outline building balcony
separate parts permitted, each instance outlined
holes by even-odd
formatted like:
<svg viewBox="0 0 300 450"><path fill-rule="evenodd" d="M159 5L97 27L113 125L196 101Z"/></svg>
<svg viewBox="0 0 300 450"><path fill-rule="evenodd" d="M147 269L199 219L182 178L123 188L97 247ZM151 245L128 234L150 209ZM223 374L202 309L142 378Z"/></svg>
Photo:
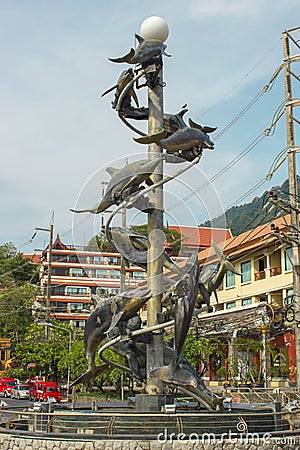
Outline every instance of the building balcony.
<svg viewBox="0 0 300 450"><path fill-rule="evenodd" d="M270 269L270 275L271 277L279 275L282 273L281 266L276 266L271 268Z"/></svg>
<svg viewBox="0 0 300 450"><path fill-rule="evenodd" d="M274 266L269 269L269 276L271 277L276 276L281 274L282 272L281 266ZM262 280L266 278L266 274L267 270L266 269L255 273L254 276L255 281Z"/></svg>
<svg viewBox="0 0 300 450"><path fill-rule="evenodd" d="M266 278L266 274L264 270L262 271L256 272L254 275L255 281L261 280Z"/></svg>

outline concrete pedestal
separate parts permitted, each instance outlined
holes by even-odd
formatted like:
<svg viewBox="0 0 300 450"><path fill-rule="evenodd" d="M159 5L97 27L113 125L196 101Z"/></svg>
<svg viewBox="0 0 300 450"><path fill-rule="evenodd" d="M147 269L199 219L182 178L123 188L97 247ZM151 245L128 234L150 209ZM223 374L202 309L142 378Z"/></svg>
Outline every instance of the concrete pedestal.
<svg viewBox="0 0 300 450"><path fill-rule="evenodd" d="M136 411L143 412L161 412L162 407L166 405L167 404L173 404L174 402L174 396L172 395L159 394L155 395L145 394L137 394L135 397L135 407Z"/></svg>

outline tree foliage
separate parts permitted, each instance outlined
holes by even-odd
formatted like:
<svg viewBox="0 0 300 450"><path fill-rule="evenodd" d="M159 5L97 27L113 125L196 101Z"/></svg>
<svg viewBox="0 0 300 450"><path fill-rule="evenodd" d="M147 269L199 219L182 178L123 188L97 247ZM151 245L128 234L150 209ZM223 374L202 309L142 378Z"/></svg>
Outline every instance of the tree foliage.
<svg viewBox="0 0 300 450"><path fill-rule="evenodd" d="M50 338L46 340L45 335L45 327L34 324L31 324L27 329L22 342L18 343L15 348L13 353L14 357L14 368L8 372L13 373L15 371L19 378L23 380L37 375L41 375L47 378L50 377L55 380L59 380L59 375L66 376L69 358L72 357L68 355L70 334L68 330L71 329L59 323L52 322L53 327L50 328ZM55 329L55 325L60 327Z"/></svg>
<svg viewBox="0 0 300 450"><path fill-rule="evenodd" d="M169 229L168 227L163 227L163 231L165 235L166 239L166 244L171 250L173 256L175 256L179 254L181 247L182 241L182 237L181 233L176 230ZM146 236L148 236L148 227L147 223L142 225L134 225L130 228L137 232Z"/></svg>
<svg viewBox="0 0 300 450"><path fill-rule="evenodd" d="M217 338L195 337L193 330L189 330L185 342L184 347L183 354L189 362L193 365L196 370L199 370L201 376L203 376L208 369L209 363L209 357L213 356L217 357L222 355L224 351L224 344L221 340Z"/></svg>
<svg viewBox="0 0 300 450"><path fill-rule="evenodd" d="M12 243L7 243L0 246L0 337L11 338L14 343L18 342L24 334L29 324L33 322L32 313L32 308L38 289L36 285L38 277L37 267L28 259L24 259Z"/></svg>

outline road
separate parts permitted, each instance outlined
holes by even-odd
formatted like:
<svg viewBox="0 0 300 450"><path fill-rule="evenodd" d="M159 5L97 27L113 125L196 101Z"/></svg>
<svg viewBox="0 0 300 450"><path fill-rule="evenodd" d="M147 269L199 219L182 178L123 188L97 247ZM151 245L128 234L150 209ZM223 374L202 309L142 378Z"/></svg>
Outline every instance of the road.
<svg viewBox="0 0 300 450"><path fill-rule="evenodd" d="M23 409L29 407L33 407L34 402L29 400L30 399L20 399L20 400L13 398L13 399L9 397L7 398L5 398L1 396L0 399L0 405L3 403L5 403L10 407Z"/></svg>

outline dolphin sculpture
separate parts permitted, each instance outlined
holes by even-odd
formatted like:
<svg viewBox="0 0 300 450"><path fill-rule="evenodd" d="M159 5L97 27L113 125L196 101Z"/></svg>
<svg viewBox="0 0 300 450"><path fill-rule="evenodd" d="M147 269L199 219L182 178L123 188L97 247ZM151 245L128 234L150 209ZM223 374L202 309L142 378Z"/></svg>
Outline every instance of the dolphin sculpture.
<svg viewBox="0 0 300 450"><path fill-rule="evenodd" d="M218 302L217 293L217 289L221 284L223 280L227 270L233 272L234 274L241 275L241 274L231 262L225 257L223 253L215 243L216 242L212 242L212 245L217 256L220 261L216 264L210 264L204 267L201 272L199 278L199 290L196 303L196 308L200 307L204 303L209 304L210 297L213 292Z"/></svg>
<svg viewBox="0 0 300 450"><path fill-rule="evenodd" d="M120 169L109 167L105 170L110 174L111 178L106 190L104 197L97 204L90 208L81 210L69 209L73 212L78 213L89 212L94 214L98 214L104 211L112 205L117 204L124 200L124 195L125 198L138 190L140 185L144 182L149 185L153 184L150 178L155 169L161 162L161 158L157 158L153 159L140 160L126 165Z"/></svg>
<svg viewBox="0 0 300 450"><path fill-rule="evenodd" d="M179 128L179 129L169 136L167 131L163 130L153 135L136 138L132 138L138 143L147 144L155 143L161 147L172 153L180 151L184 152L196 148L204 148L213 149L214 145L207 134L216 130L218 128L214 128L198 125L190 119L189 120L190 127Z"/></svg>
<svg viewBox="0 0 300 450"><path fill-rule="evenodd" d="M95 309L90 315L86 323L84 333L84 344L85 352L88 363L88 371L73 382L72 385L80 383L84 383L99 374L99 370L103 370L101 366L95 367L95 356L98 346L104 339L108 331L113 328L111 326L113 320L114 326L118 325L120 327L121 323L126 321L136 315L140 309L151 297L151 291L147 289L140 290L136 289L130 289L111 298L100 301Z"/></svg>
<svg viewBox="0 0 300 450"><path fill-rule="evenodd" d="M141 340L142 336L140 336L136 339L128 340L123 342L119 342L110 346L110 349L125 359L127 359L128 365L131 371L136 377L142 381L145 381L146 372L147 350L147 346L148 340ZM197 384L197 387L177 385L178 390L184 389L184 393L193 397L196 401L200 402L209 410L215 410L217 404L221 403L222 399L213 394L205 385L199 374L189 362L181 354L179 361L180 366L194 379ZM170 341L165 341L163 345L163 358L164 364L169 365L172 361L174 357L173 343L171 339ZM131 318L128 322L132 320Z"/></svg>
<svg viewBox="0 0 300 450"><path fill-rule="evenodd" d="M175 332L173 346L173 356L169 365L152 370L150 374L151 377L156 377L167 383L182 386L189 386L197 388L198 384L198 381L192 373L183 368L181 362L183 346L190 326L197 297L199 270L199 266L197 254L195 253L188 261L184 268L184 275L178 284L177 289L177 299L174 312L175 322Z"/></svg>
<svg viewBox="0 0 300 450"><path fill-rule="evenodd" d="M104 96L116 88L114 100L112 103L113 110L117 107L118 100L122 92L134 77L133 69L129 68L131 69L124 70L121 74L117 82L117 84L110 88L101 95L102 98ZM135 91L133 87L132 87L128 90L127 95L129 98L133 98L137 106L139 106L139 103L138 98Z"/></svg>
<svg viewBox="0 0 300 450"><path fill-rule="evenodd" d="M156 40L145 40L140 36L136 34L135 36L139 43L138 47L134 50L132 47L129 53L122 57L118 58L109 58L110 61L117 63L123 63L125 62L129 64L140 64L144 63L148 61L154 57L162 55L162 54L169 57L170 55L166 54L164 50L168 47L160 41Z"/></svg>
<svg viewBox="0 0 300 450"><path fill-rule="evenodd" d="M128 228L112 227L109 231L110 236L108 236L110 242L115 248L124 258L127 265L131 262L134 263L147 270L147 251L150 247L150 243L148 237ZM171 271L180 275L182 271L171 259L166 252L163 252L163 266Z"/></svg>

